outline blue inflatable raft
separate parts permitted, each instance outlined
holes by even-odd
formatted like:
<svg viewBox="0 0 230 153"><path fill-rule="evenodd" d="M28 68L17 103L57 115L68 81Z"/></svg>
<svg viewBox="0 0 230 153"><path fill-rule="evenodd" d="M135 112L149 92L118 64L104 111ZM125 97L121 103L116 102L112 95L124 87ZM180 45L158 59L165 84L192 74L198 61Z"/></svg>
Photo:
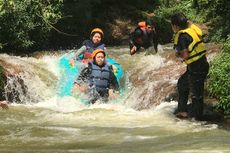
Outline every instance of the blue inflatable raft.
<svg viewBox="0 0 230 153"><path fill-rule="evenodd" d="M70 63L70 59L74 57L75 53L74 52L70 52L65 54L59 58L59 61L60 77L58 85L58 95L62 97L65 96L71 96L72 94L72 89L74 85L74 81L75 81L79 73L81 66L81 62L79 61L76 62L75 65L71 65ZM120 82L120 80L123 75L123 71L119 63L117 63L114 59L108 58L106 60L108 64L113 65L115 65L118 70L116 74L115 72L116 79L117 77L118 82Z"/></svg>

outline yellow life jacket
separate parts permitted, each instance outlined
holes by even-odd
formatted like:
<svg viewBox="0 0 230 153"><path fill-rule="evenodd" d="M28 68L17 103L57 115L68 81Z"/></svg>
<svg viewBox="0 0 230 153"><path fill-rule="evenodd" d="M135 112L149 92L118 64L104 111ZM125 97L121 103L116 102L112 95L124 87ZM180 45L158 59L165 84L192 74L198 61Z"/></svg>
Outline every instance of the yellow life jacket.
<svg viewBox="0 0 230 153"><path fill-rule="evenodd" d="M174 46L176 46L178 45L179 37L182 33L186 33L192 37L192 41L189 45L188 48L189 54L189 58L186 60L183 61L187 64L190 64L196 61L202 57L206 54L205 45L202 40L201 38L202 32L198 27L196 27L197 29L198 30L194 29L190 26L189 28L182 30L178 31L175 36L174 39Z"/></svg>
<svg viewBox="0 0 230 153"><path fill-rule="evenodd" d="M201 29L197 26L195 24L191 24L190 27L191 29L195 30L196 34L200 37L202 37L203 34Z"/></svg>

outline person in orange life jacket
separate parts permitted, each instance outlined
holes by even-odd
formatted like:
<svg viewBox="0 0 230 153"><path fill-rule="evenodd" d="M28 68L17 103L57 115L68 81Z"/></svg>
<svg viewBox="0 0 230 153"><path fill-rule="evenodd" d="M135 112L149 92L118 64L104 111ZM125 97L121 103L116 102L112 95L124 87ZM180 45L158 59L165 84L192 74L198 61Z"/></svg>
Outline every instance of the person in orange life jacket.
<svg viewBox="0 0 230 153"><path fill-rule="evenodd" d="M130 50L130 54L132 55L134 54L142 47L146 49L147 49L152 46L154 46L154 49L156 53L158 50L158 34L156 24L157 23L152 20L148 20L146 21L140 22L139 21L138 26L130 35L129 42ZM150 53L150 50L149 51Z"/></svg>
<svg viewBox="0 0 230 153"><path fill-rule="evenodd" d="M197 120L202 120L203 110L203 102L204 82L207 76L209 68L209 65L206 58L206 52L204 43L201 38L200 34L201 30L195 25L191 26L191 23L189 26L188 20L183 13L177 13L171 16L171 23L172 29L175 34L174 43L174 47L176 50L176 56L180 58L187 65L187 69L185 73L178 79L177 87L179 95L178 104L178 110L175 112L177 117L182 118L193 117ZM191 112L188 112L187 105L189 94L191 91L192 107Z"/></svg>
<svg viewBox="0 0 230 153"><path fill-rule="evenodd" d="M88 63L88 66L81 70L80 74L76 81L73 89L73 93L75 93L79 91L82 92L88 92L89 98L89 103L94 104L98 99L102 99L103 102L107 102L109 97L114 98L118 96L119 89L119 85L110 65L106 64L105 57L106 56L105 52L101 49L96 49L92 54L93 62Z"/></svg>

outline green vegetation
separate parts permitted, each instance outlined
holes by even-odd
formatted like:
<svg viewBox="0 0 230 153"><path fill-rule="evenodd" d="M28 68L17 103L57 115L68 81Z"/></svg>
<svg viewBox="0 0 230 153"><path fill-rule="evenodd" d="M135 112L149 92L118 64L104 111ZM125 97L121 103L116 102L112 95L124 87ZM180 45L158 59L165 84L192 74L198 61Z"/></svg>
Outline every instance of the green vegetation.
<svg viewBox="0 0 230 153"><path fill-rule="evenodd" d="M156 7L159 4L155 1L149 0L142 1L144 0L124 0L120 1L116 0L86 0L82 1L78 0L69 0L67 1L63 1L63 6L62 11L63 17L57 24L53 25L63 33L61 33L56 31L52 31L52 38L56 39L50 39L51 46L54 48L60 47L60 45L65 48L71 48L80 46L82 41L89 38L89 34L92 29L96 27L102 28L106 34L104 40L107 45L119 45L120 40L117 40L112 37L112 32L111 25L114 25L117 19L121 20L126 22L130 20L131 22L136 24L138 20L143 20L143 11L149 11Z"/></svg>
<svg viewBox="0 0 230 153"><path fill-rule="evenodd" d="M156 12L157 16L159 16L161 18L169 19L172 14L176 12L183 12L187 17L193 21L198 23L202 23L205 22L205 18L208 12L204 10L201 10L194 6L192 2L192 0L188 0L182 1L173 0L168 3L169 4L162 3L162 5ZM204 5L202 2L202 6Z"/></svg>
<svg viewBox="0 0 230 153"><path fill-rule="evenodd" d="M223 110L224 114L226 115L230 115L230 61L229 63L230 59L230 34L225 44L224 45L222 52L216 57L214 61L211 62L211 66L209 74L208 87L210 94L220 100L217 106L217 109Z"/></svg>
<svg viewBox="0 0 230 153"><path fill-rule="evenodd" d="M210 40L218 42L225 42L227 38L227 37L230 33L230 19L229 21L230 15L230 1L226 0L218 0L214 1L210 1L208 6L210 6L210 8L208 8L209 12L208 16L207 17L207 22L210 22L210 27L211 25L212 29L210 29L210 35L209 33Z"/></svg>
<svg viewBox="0 0 230 153"><path fill-rule="evenodd" d="M143 15L142 13L153 8L157 3L151 0L125 0L121 1L113 0L67 0L69 1L57 0L48 1L40 0L0 0L0 50L8 52L16 51L17 53L21 53L22 51L41 50L48 49L73 48L83 40L89 37L90 30L95 27L102 27L105 31L106 35L105 42L115 42L110 40L111 38L111 32L109 26L118 18L126 20L130 18L133 22L136 19L142 19Z"/></svg>
<svg viewBox="0 0 230 153"><path fill-rule="evenodd" d="M194 22L199 23L205 23L209 24L210 28L209 31L208 40L206 41L224 42L227 38L227 36L230 32L230 20L228 20L230 17L230 1L224 0L188 0L160 0L160 7L155 11L157 15L158 18L165 19L169 19L171 14L172 14L179 11L179 12L183 12L188 18ZM164 25L166 24L162 24L160 25ZM169 31L165 32L168 33Z"/></svg>
<svg viewBox="0 0 230 153"><path fill-rule="evenodd" d="M68 48L72 48L79 44L88 37L90 30L95 27L100 27L104 29L106 34L105 42L110 45L119 45L120 41L112 37L111 25L116 24L116 20L120 20L129 25L135 25L138 21L146 19L146 13L154 12L156 14L155 18L158 24L160 31L160 38L161 43L167 43L171 41L172 32L170 25L167 21L174 12L180 11L185 13L188 17L190 19L198 23L209 23L211 27L208 40L222 42L227 38L227 35L230 31L230 21L225 19L230 19L230 1L224 0L155 0L157 1L149 0L125 0L121 1L113 0L86 0L82 1L76 0L70 0L66 1L60 0L45 1L41 0L0 0L0 50L10 52L14 51L18 52L36 50Z"/></svg>
<svg viewBox="0 0 230 153"><path fill-rule="evenodd" d="M198 9L194 7L194 6L191 0L180 1L174 0L169 1L161 0L161 5L158 9L154 11L156 15L157 22L160 29L160 42L162 43L166 43L171 42L173 33L171 29L170 20L171 15L176 12L183 12L188 18L194 22L201 23L205 22L205 17L207 13L207 12L202 11L198 12Z"/></svg>
<svg viewBox="0 0 230 153"><path fill-rule="evenodd" d="M55 24L61 16L60 8L61 6L61 0L53 0L52 3L48 1L38 0L0 0L0 40L0 49L7 50L17 50L17 52L24 50L32 49L36 47L37 48L41 48L45 45L47 40L49 36L49 32L51 28L51 24Z"/></svg>

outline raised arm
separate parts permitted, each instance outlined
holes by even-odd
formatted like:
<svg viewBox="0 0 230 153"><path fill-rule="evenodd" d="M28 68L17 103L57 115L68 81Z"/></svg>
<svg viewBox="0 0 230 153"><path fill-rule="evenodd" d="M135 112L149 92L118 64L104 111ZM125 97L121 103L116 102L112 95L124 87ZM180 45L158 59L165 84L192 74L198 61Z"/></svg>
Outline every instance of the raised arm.
<svg viewBox="0 0 230 153"><path fill-rule="evenodd" d="M79 48L75 54L75 59L77 59L78 58L80 54L85 53L83 52L87 49L85 45L84 45L80 48Z"/></svg>

